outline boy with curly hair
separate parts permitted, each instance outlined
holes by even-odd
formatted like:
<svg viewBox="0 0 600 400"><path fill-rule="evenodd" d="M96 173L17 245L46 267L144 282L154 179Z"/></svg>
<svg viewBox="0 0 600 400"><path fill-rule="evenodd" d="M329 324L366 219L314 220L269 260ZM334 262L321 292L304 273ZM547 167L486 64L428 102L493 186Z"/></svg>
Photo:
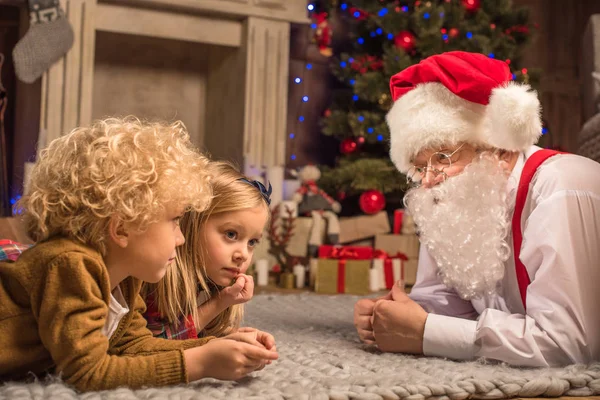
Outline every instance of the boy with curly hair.
<svg viewBox="0 0 600 400"><path fill-rule="evenodd" d="M19 202L28 233L37 244L23 253L16 262L0 262L0 335L4 343L0 357L0 380L20 379L28 375L60 374L65 382L83 391L111 389L120 386L137 387L176 384L207 377L222 379L237 379L277 358L272 335L262 332L240 333L221 339L209 338L175 341L153 338L142 315L146 307L139 293L142 281L154 283L161 279L184 239L179 226L180 217L187 210L202 212L208 205L212 195L206 167L208 160L193 149L183 124L144 123L135 118L99 120L90 127L78 128L51 143L41 154L31 176L30 193Z"/></svg>

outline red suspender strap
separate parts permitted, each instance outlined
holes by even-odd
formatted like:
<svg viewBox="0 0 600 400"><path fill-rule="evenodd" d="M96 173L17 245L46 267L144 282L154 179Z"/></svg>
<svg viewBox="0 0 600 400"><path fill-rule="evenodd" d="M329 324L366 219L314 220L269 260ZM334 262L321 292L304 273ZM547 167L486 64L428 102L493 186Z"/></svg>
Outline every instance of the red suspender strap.
<svg viewBox="0 0 600 400"><path fill-rule="evenodd" d="M517 192L514 214L512 220L513 247L516 275L520 293L524 308L526 309L526 296L527 288L531 282L527 271L520 259L520 254L522 242L521 220L523 210L528 194L530 183L538 168L544 161L553 156L562 153L554 150L543 149L537 151L526 160L520 179Z"/></svg>

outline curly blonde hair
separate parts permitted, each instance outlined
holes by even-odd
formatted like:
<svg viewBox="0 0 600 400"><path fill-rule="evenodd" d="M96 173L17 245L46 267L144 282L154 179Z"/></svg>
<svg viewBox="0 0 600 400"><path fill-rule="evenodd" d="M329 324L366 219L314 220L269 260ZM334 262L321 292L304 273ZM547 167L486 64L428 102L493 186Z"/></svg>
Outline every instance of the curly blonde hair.
<svg viewBox="0 0 600 400"><path fill-rule="evenodd" d="M152 293L160 315L171 323L179 321L181 317L191 315L198 330L198 303L197 299L199 287L212 297L217 296L222 288L210 281L207 275L205 264L207 256L204 226L211 217L219 214L264 206L269 214L269 208L260 191L255 187L240 180L246 177L234 166L228 162L214 161L209 164L208 170L212 177L211 182L214 197L205 211L190 211L183 216L180 222L182 232L186 240L184 244L176 249L177 253L176 262L167 271L163 279L156 284L146 284L145 293ZM211 321L202 331L206 336L223 336L237 329L243 317L243 303L228 308Z"/></svg>
<svg viewBox="0 0 600 400"><path fill-rule="evenodd" d="M111 217L115 216L144 230L150 223L155 222L167 206L172 205L202 212L209 204L212 194L207 169L208 159L193 148L184 124L180 121L169 124L158 122L145 122L131 116L123 118L110 118L94 122L91 126L76 128L68 134L53 141L41 153L31 173L30 192L19 201L18 206L21 210L29 234L34 241L42 241L55 236L65 236L89 245L105 256L108 225Z"/></svg>

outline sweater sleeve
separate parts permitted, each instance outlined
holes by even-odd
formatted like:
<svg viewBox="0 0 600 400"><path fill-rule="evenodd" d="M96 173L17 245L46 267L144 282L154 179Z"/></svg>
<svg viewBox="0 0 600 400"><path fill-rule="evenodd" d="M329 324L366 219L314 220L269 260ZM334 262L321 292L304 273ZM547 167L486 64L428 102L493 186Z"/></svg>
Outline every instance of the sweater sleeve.
<svg viewBox="0 0 600 400"><path fill-rule="evenodd" d="M200 346L215 338L213 337L207 337L198 339L176 340L170 340L154 337L152 333L147 327L147 322L143 315L146 309L145 303L142 297L136 293L131 322L123 335L114 346L115 350L119 353L129 355L133 354L162 352L172 350L183 350Z"/></svg>
<svg viewBox="0 0 600 400"><path fill-rule="evenodd" d="M31 293L32 310L38 323L39 335L43 344L50 354L56 366L56 372L61 374L64 381L82 391L113 389L120 386L127 386L133 389L145 386L162 386L182 383L187 381L183 353L182 349L135 356L125 356L109 354L109 340L102 332L108 312L106 294L107 288L102 287L107 284L109 278L105 268L99 261L82 253L68 252L57 257L35 278L36 284Z"/></svg>

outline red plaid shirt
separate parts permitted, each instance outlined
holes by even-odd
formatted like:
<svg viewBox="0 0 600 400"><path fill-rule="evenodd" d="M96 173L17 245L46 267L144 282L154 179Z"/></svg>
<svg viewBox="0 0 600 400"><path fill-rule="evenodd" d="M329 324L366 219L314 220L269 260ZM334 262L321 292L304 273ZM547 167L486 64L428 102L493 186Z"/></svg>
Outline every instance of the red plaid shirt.
<svg viewBox="0 0 600 400"><path fill-rule="evenodd" d="M176 322L172 323L161 317L156 304L152 295L148 295L146 299L147 310L143 315L147 322L147 328L152 332L154 337L179 340L191 339L195 339L198 337L198 333L191 315L184 317L183 316Z"/></svg>
<svg viewBox="0 0 600 400"><path fill-rule="evenodd" d="M7 260L16 261L22 252L26 250L32 246L32 245L15 242L11 240L5 239L0 239L0 261Z"/></svg>

